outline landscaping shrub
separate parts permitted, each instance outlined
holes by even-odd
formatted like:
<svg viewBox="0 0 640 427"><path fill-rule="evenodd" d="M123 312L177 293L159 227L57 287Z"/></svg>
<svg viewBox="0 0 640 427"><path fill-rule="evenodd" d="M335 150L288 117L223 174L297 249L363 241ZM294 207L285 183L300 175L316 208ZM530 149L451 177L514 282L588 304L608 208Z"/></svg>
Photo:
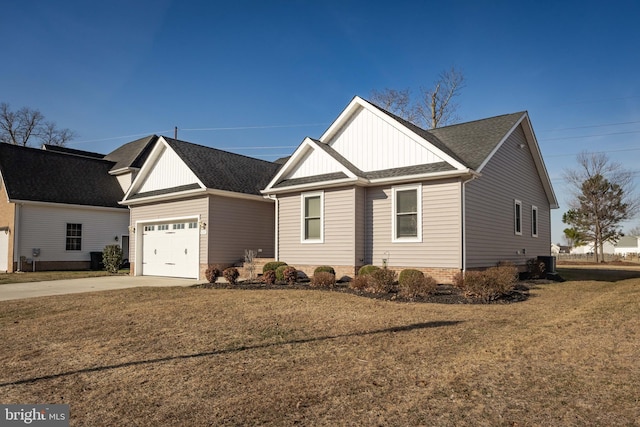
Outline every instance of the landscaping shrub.
<svg viewBox="0 0 640 427"><path fill-rule="evenodd" d="M334 268L330 266L318 266L314 271L314 275L318 273L319 272L326 272L330 273L334 275L336 274Z"/></svg>
<svg viewBox="0 0 640 427"><path fill-rule="evenodd" d="M103 251L103 255L102 260L105 268L109 273L116 274L121 264L122 264L123 254L121 247L118 245L106 245Z"/></svg>
<svg viewBox="0 0 640 427"><path fill-rule="evenodd" d="M384 268L378 268L368 275L368 286L367 290L374 293L389 293L393 289L393 285L396 279L396 273L392 270Z"/></svg>
<svg viewBox="0 0 640 427"><path fill-rule="evenodd" d="M222 276L222 272L220 269L217 265L209 265L205 272L205 276L208 282L211 283L215 283L218 277Z"/></svg>
<svg viewBox="0 0 640 427"><path fill-rule="evenodd" d="M373 273L375 271L380 269L380 268L374 265L365 265L361 267L358 272L358 275L369 275Z"/></svg>
<svg viewBox="0 0 640 427"><path fill-rule="evenodd" d="M336 282L335 275L327 272L319 272L313 275L310 282L311 287L321 288L325 288L330 289L334 287Z"/></svg>
<svg viewBox="0 0 640 427"><path fill-rule="evenodd" d="M349 287L352 289L358 290L362 290L366 289L369 285L368 279L369 275L358 275L349 282Z"/></svg>
<svg viewBox="0 0 640 427"><path fill-rule="evenodd" d="M235 285L238 277L239 277L239 273L236 267L229 267L223 271L223 276L231 285Z"/></svg>
<svg viewBox="0 0 640 427"><path fill-rule="evenodd" d="M283 265L288 265L284 262L278 261L273 261L265 264L263 268L263 273L270 270L275 271L276 271L277 268Z"/></svg>
<svg viewBox="0 0 640 427"><path fill-rule="evenodd" d="M272 285L275 283L276 279L276 274L274 270L267 270L262 276L263 281L267 284Z"/></svg>
<svg viewBox="0 0 640 427"><path fill-rule="evenodd" d="M494 300L514 289L516 283L518 278L518 271L516 267L512 265L502 265L497 267L493 267L483 271L467 271L464 276L462 289L469 294L487 301Z"/></svg>
<svg viewBox="0 0 640 427"><path fill-rule="evenodd" d="M276 270L275 271L276 275L276 279L279 281L283 281L284 279L284 270L289 266L285 264L285 265L278 266Z"/></svg>
<svg viewBox="0 0 640 427"><path fill-rule="evenodd" d="M398 281L398 294L403 297L408 298L425 297L434 291L437 285L436 281L430 276L425 276L421 271L413 269L406 269L401 271Z"/></svg>
<svg viewBox="0 0 640 427"><path fill-rule="evenodd" d="M283 271L284 280L288 283L286 284L292 285L296 283L297 279L297 270L295 267L291 266L287 266Z"/></svg>

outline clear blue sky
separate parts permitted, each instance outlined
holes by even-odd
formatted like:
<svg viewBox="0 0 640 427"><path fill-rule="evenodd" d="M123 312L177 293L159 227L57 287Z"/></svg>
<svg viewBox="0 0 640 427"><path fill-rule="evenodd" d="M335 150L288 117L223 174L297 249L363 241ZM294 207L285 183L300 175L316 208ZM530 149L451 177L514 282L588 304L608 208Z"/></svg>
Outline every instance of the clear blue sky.
<svg viewBox="0 0 640 427"><path fill-rule="evenodd" d="M3 42L0 70L0 100L16 108L27 106L39 109L49 119L80 134L70 147L106 153L124 143L153 132L173 136L173 127L178 125L180 139L270 160L290 154L305 136L319 137L355 94L367 98L373 89L409 88L415 91L431 84L441 71L453 65L464 71L467 85L458 100L463 121L528 110L561 207L552 213L553 242L562 241L561 215L567 208L567 192L561 176L564 168L575 166L575 155L582 150L608 151L611 158L640 175L640 1L398 1L389 2L361 1L108 1L104 2L5 0L0 17L0 36Z"/></svg>

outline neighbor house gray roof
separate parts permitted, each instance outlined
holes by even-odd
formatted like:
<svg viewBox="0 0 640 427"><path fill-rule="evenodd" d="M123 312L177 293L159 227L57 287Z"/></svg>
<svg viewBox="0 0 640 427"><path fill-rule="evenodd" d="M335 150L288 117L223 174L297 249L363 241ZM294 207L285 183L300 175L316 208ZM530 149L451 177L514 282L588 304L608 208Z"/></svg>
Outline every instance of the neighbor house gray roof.
<svg viewBox="0 0 640 427"><path fill-rule="evenodd" d="M148 156L155 143L160 138L156 135L149 135L149 136L130 142L121 146L104 157L104 159L114 162L113 171L129 168L140 168Z"/></svg>
<svg viewBox="0 0 640 427"><path fill-rule="evenodd" d="M62 152L45 150L0 143L0 170L9 200L17 200L122 208L118 203L124 195L123 191L116 178L108 174L114 163L106 160L69 154Z"/></svg>
<svg viewBox="0 0 640 427"><path fill-rule="evenodd" d="M194 173L207 188L261 196L260 190L264 188L282 165L274 163L191 143L164 137L167 143Z"/></svg>

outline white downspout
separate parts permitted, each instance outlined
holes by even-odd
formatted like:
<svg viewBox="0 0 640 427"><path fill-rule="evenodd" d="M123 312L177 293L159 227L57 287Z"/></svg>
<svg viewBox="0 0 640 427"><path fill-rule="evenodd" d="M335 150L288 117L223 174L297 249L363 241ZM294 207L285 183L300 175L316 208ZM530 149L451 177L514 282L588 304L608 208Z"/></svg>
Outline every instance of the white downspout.
<svg viewBox="0 0 640 427"><path fill-rule="evenodd" d="M13 261L16 262L17 267L17 271L22 271L21 265L20 252L20 238L21 209L23 205L20 203L16 203L15 208L14 228L13 233L13 237L14 243L13 247L14 251L13 257Z"/></svg>

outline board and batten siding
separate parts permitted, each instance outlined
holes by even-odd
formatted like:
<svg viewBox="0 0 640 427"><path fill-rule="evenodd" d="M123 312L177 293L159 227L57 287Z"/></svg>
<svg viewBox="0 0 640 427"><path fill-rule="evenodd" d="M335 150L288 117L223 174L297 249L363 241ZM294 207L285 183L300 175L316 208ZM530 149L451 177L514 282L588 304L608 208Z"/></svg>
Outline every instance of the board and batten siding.
<svg viewBox="0 0 640 427"><path fill-rule="evenodd" d="M130 236L130 263L135 262L137 256L142 254L140 246L142 242L143 228L144 223L161 222L184 218L194 218L199 217L199 220L209 224L208 197L200 197L176 201L159 202L147 205L132 206L130 210L131 216L130 220L132 225L136 227L135 236ZM201 234L199 244L199 264L206 263L207 259L207 234Z"/></svg>
<svg viewBox="0 0 640 427"><path fill-rule="evenodd" d="M302 230L302 193L278 196L279 204L279 259L291 265L316 265L353 266L358 264L354 247L356 238L356 195L360 190L353 187L330 189L324 191L324 239L322 243L303 243L301 238Z"/></svg>
<svg viewBox="0 0 640 427"><path fill-rule="evenodd" d="M480 172L480 177L466 184L465 194L466 202L465 210L466 214L466 268L478 268L495 266L498 261L509 261L519 265L525 264L527 259L542 255L550 255L551 236L550 225L550 206L522 129L519 125L507 139ZM515 235L514 218L514 200L522 201L522 235ZM531 225L532 213L532 206L538 207L538 237L532 237Z"/></svg>
<svg viewBox="0 0 640 427"><path fill-rule="evenodd" d="M275 253L275 203L270 200L263 201L215 196L211 196L209 200L208 238L209 244L208 264L232 264L243 260L245 249L254 250L262 249L256 256L267 258L273 258Z"/></svg>
<svg viewBox="0 0 640 427"><path fill-rule="evenodd" d="M367 109L360 109L342 129L328 142L332 147L362 171L375 171L407 166L439 162L443 160L429 150L417 140L412 138L409 133L382 120Z"/></svg>
<svg viewBox="0 0 640 427"><path fill-rule="evenodd" d="M392 186L366 188L367 213L366 220L367 249L366 260L368 264L382 265L382 260L386 258L388 267L444 268L461 269L461 182L456 179L422 182L422 242L392 242L392 223L394 216L392 210Z"/></svg>
<svg viewBox="0 0 640 427"><path fill-rule="evenodd" d="M184 162L172 149L165 147L163 151L159 157L138 191L140 193L191 184L200 182L193 172Z"/></svg>
<svg viewBox="0 0 640 427"><path fill-rule="evenodd" d="M40 248L40 254L36 261L90 261L90 252L102 252L105 246L119 243L122 235L128 235L129 213L127 209L121 209L117 211L92 208L83 208L79 206L67 207L63 205L43 205L26 203L21 206L19 217L20 224L18 239L18 257L32 258L32 248ZM68 223L82 224L81 251L66 251L66 232ZM114 241L117 235L119 242Z"/></svg>

